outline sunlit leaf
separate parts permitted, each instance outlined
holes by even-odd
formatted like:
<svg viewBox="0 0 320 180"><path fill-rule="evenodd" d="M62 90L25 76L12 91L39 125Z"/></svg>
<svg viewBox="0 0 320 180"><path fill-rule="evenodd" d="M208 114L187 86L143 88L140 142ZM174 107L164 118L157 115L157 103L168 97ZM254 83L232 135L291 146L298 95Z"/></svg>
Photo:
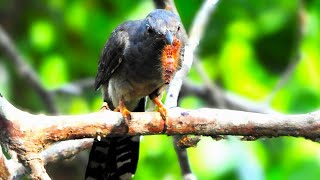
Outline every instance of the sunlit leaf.
<svg viewBox="0 0 320 180"><path fill-rule="evenodd" d="M232 150L226 141L218 141L216 142L210 138L203 138L198 144L196 148L189 148L188 153L192 167L195 173L202 179L215 179L220 176L224 176L222 175L232 170L235 166L235 162L232 154Z"/></svg>
<svg viewBox="0 0 320 180"><path fill-rule="evenodd" d="M144 136L141 141L139 162L138 167L137 174L135 175L135 179L150 179L152 180L163 179L166 177L172 177L175 179L180 178L179 171L179 165L177 161L177 158L175 154L171 137L165 136Z"/></svg>
<svg viewBox="0 0 320 180"><path fill-rule="evenodd" d="M248 20L244 21L245 20L238 20L240 21L236 21L229 26L227 30L228 36L234 39L240 38L241 39L245 39L249 40L254 38L256 34L256 28L253 23Z"/></svg>
<svg viewBox="0 0 320 180"><path fill-rule="evenodd" d="M64 0L50 0L48 1L49 7L51 7L53 9L57 9L62 10L64 8L65 4L66 4Z"/></svg>
<svg viewBox="0 0 320 180"><path fill-rule="evenodd" d="M180 107L186 108L189 109L195 109L199 108L203 106L203 102L200 102L202 101L198 99L200 98L193 96L189 96L182 98L180 101Z"/></svg>
<svg viewBox="0 0 320 180"><path fill-rule="evenodd" d="M39 20L41 21L36 21L31 24L29 33L31 44L33 45L35 50L44 51L49 49L53 44L55 40L55 32L53 24L47 21L43 21Z"/></svg>
<svg viewBox="0 0 320 180"><path fill-rule="evenodd" d="M303 84L319 92L320 92L320 78L319 80L320 74L320 60L319 62L320 56L320 49L319 47L320 43L314 42L307 42L309 43L305 43L302 49L303 52L301 61L298 67L297 68L297 77L301 84Z"/></svg>
<svg viewBox="0 0 320 180"><path fill-rule="evenodd" d="M87 102L85 102L87 101L81 98L74 98L71 103L70 108L70 113L73 114L82 114L90 112L90 109Z"/></svg>
<svg viewBox="0 0 320 180"><path fill-rule="evenodd" d="M252 48L246 41L240 40L230 40L225 44L221 54L220 63L220 70L223 76L223 81L226 87L231 90L250 97L258 99L267 95L269 91L268 83L272 83L273 79L269 74L265 72L263 68L255 61Z"/></svg>
<svg viewBox="0 0 320 180"><path fill-rule="evenodd" d="M100 92L98 92L96 93L100 95L98 96L92 100L91 109L93 111L97 111L101 108L103 103L103 99Z"/></svg>
<svg viewBox="0 0 320 180"><path fill-rule="evenodd" d="M40 67L40 73L42 81L45 85L46 87L51 88L56 88L60 86L68 80L68 75L67 68L65 62L65 60L62 56L58 55L50 55L43 59L43 61Z"/></svg>
<svg viewBox="0 0 320 180"><path fill-rule="evenodd" d="M88 28L87 23L87 19L88 15L87 14L88 10L86 10L87 7L85 1L76 1L74 2L66 8L65 15L65 21L68 26L68 27L74 31L79 31L81 32Z"/></svg>

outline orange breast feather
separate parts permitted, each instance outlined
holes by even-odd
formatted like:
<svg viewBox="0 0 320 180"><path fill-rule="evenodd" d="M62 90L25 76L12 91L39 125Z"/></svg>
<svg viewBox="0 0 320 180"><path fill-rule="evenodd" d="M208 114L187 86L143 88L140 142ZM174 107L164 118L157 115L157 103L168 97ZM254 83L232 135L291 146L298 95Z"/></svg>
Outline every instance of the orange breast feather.
<svg viewBox="0 0 320 180"><path fill-rule="evenodd" d="M163 79L167 85L168 84L169 84L174 75L176 71L178 66L178 62L180 54L180 48L181 44L179 39L175 38L172 44L173 45L167 45L165 46L163 51L162 52L162 59L161 57L162 65L162 70L163 68L162 75Z"/></svg>

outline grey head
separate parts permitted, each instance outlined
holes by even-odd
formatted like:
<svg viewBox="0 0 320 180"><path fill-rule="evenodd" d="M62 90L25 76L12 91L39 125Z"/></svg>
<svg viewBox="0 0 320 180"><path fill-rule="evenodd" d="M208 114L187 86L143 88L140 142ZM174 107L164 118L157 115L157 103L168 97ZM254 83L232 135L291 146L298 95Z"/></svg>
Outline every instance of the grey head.
<svg viewBox="0 0 320 180"><path fill-rule="evenodd" d="M147 16L143 21L141 29L143 29L145 38L150 38L154 39L155 38L160 41L164 41L165 44L172 44L174 37L175 37L179 39L181 38L181 34L180 30L181 22L178 16L175 14L169 11L161 9L156 9L147 15Z"/></svg>

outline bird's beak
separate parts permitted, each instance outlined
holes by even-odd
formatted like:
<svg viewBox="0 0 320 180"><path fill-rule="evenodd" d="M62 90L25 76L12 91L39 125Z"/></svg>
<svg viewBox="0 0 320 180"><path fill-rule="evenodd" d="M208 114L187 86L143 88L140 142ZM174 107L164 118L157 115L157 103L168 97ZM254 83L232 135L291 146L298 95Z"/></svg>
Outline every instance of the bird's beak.
<svg viewBox="0 0 320 180"><path fill-rule="evenodd" d="M166 35L165 33L165 37L166 43L172 45L173 41L173 37L171 32L167 30Z"/></svg>

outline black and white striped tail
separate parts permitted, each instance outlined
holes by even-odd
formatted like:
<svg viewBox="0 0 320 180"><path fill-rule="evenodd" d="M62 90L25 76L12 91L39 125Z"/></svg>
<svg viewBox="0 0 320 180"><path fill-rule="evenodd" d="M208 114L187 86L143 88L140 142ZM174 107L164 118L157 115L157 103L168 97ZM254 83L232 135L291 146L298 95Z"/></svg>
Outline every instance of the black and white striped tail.
<svg viewBox="0 0 320 180"><path fill-rule="evenodd" d="M95 139L90 154L85 176L85 180L104 180L131 179L135 173L137 166L139 155L139 148L140 136L127 136L125 137L114 137L102 138L101 140ZM143 98L139 103L138 107L133 111L138 112L144 111L145 107L145 99Z"/></svg>
<svg viewBox="0 0 320 180"><path fill-rule="evenodd" d="M88 180L95 179L99 180L103 180L131 179L132 175L135 173L137 165L139 154L139 136L132 136L128 137L122 137L104 138L100 140L102 141L95 140L90 154L85 177Z"/></svg>

